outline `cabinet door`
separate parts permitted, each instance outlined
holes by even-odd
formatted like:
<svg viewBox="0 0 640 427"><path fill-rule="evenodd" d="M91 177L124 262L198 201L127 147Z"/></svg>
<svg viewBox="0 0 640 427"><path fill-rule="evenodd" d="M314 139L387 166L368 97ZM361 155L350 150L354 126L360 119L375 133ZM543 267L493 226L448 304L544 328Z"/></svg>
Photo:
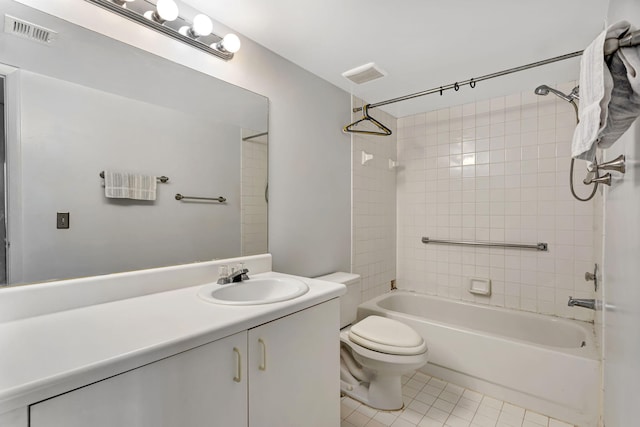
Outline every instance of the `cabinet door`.
<svg viewBox="0 0 640 427"><path fill-rule="evenodd" d="M205 427L247 426L246 331L150 364L31 406L30 411L30 427L36 427Z"/></svg>
<svg viewBox="0 0 640 427"><path fill-rule="evenodd" d="M339 407L339 302L335 299L308 309L249 330L249 427L336 427L340 426Z"/></svg>

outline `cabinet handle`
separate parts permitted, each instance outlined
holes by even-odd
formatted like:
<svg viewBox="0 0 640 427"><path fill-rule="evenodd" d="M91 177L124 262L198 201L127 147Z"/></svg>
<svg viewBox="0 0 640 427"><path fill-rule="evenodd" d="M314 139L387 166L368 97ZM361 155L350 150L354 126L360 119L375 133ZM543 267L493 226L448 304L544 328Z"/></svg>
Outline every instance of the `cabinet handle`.
<svg viewBox="0 0 640 427"><path fill-rule="evenodd" d="M233 377L233 380L238 383L241 382L242 371L241 354L238 348L234 346L233 350L235 354L236 352L237 358L237 368L236 373L237 375Z"/></svg>
<svg viewBox="0 0 640 427"><path fill-rule="evenodd" d="M261 338L257 340L262 346L262 363L258 365L259 370L266 371L266 345L264 341Z"/></svg>

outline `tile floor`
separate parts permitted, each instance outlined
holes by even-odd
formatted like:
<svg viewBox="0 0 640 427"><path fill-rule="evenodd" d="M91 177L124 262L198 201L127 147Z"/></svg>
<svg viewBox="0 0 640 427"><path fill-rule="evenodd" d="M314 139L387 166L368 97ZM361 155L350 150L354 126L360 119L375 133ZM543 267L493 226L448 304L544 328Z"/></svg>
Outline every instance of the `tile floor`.
<svg viewBox="0 0 640 427"><path fill-rule="evenodd" d="M341 427L461 427L574 427L569 424L493 398L429 376L417 371L413 376L403 377L403 393L405 400L405 409L397 411L379 411L368 407L348 397L341 398Z"/></svg>

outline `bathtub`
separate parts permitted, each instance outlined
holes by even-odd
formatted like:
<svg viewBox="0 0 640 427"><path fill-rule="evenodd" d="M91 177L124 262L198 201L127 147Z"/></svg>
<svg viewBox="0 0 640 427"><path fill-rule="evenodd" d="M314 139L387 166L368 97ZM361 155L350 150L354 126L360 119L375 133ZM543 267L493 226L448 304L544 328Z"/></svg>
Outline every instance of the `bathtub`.
<svg viewBox="0 0 640 427"><path fill-rule="evenodd" d="M519 311L452 300L404 291L393 291L363 303L358 308L358 320L374 314L402 321L412 327L424 337L429 349L429 362L421 371L459 385L582 427L596 427L599 414L600 363L592 324Z"/></svg>

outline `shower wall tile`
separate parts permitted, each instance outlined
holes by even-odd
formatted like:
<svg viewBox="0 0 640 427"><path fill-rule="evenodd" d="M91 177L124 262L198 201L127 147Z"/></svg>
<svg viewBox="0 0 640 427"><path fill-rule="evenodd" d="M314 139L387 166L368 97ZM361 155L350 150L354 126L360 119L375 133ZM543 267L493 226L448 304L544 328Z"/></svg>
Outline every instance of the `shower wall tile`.
<svg viewBox="0 0 640 427"><path fill-rule="evenodd" d="M241 181L241 225L242 231L241 252L243 256L260 254L268 252L267 196L266 197L268 176L267 163L268 151L266 137L259 139L255 139L242 142Z"/></svg>
<svg viewBox="0 0 640 427"><path fill-rule="evenodd" d="M352 257L351 268L352 272L361 275L362 285L362 301L367 300L390 290L390 282L396 278L396 170L389 167L389 160L396 161L397 141L396 118L376 108L370 114L389 127L393 132L391 136L372 136L352 133ZM419 119L413 121L415 127L410 131L424 134L426 130L426 116L422 115ZM362 151L374 156L364 166L362 163ZM421 169L415 171L415 179L425 181ZM354 106L361 106L362 102L354 97ZM354 120L361 118L361 113L354 113Z"/></svg>
<svg viewBox="0 0 640 427"><path fill-rule="evenodd" d="M397 278L399 287L455 299L586 320L593 320L593 311L567 307L568 297L594 298L592 285L584 281L584 271L591 271L601 249L598 238L602 233L597 226L601 221L602 197L586 203L574 200L568 186L570 147L575 121L574 109L567 103L554 97L539 97L529 91L402 118L398 120L397 219ZM446 245L421 244L422 236L443 239L528 243L546 242L550 247L548 253L517 249L463 247ZM468 293L468 282L471 277L488 278L492 280L492 293L489 297ZM590 190L581 184L585 164L578 162L575 175L576 191L584 197ZM576 81L557 86L561 91L571 91Z"/></svg>

